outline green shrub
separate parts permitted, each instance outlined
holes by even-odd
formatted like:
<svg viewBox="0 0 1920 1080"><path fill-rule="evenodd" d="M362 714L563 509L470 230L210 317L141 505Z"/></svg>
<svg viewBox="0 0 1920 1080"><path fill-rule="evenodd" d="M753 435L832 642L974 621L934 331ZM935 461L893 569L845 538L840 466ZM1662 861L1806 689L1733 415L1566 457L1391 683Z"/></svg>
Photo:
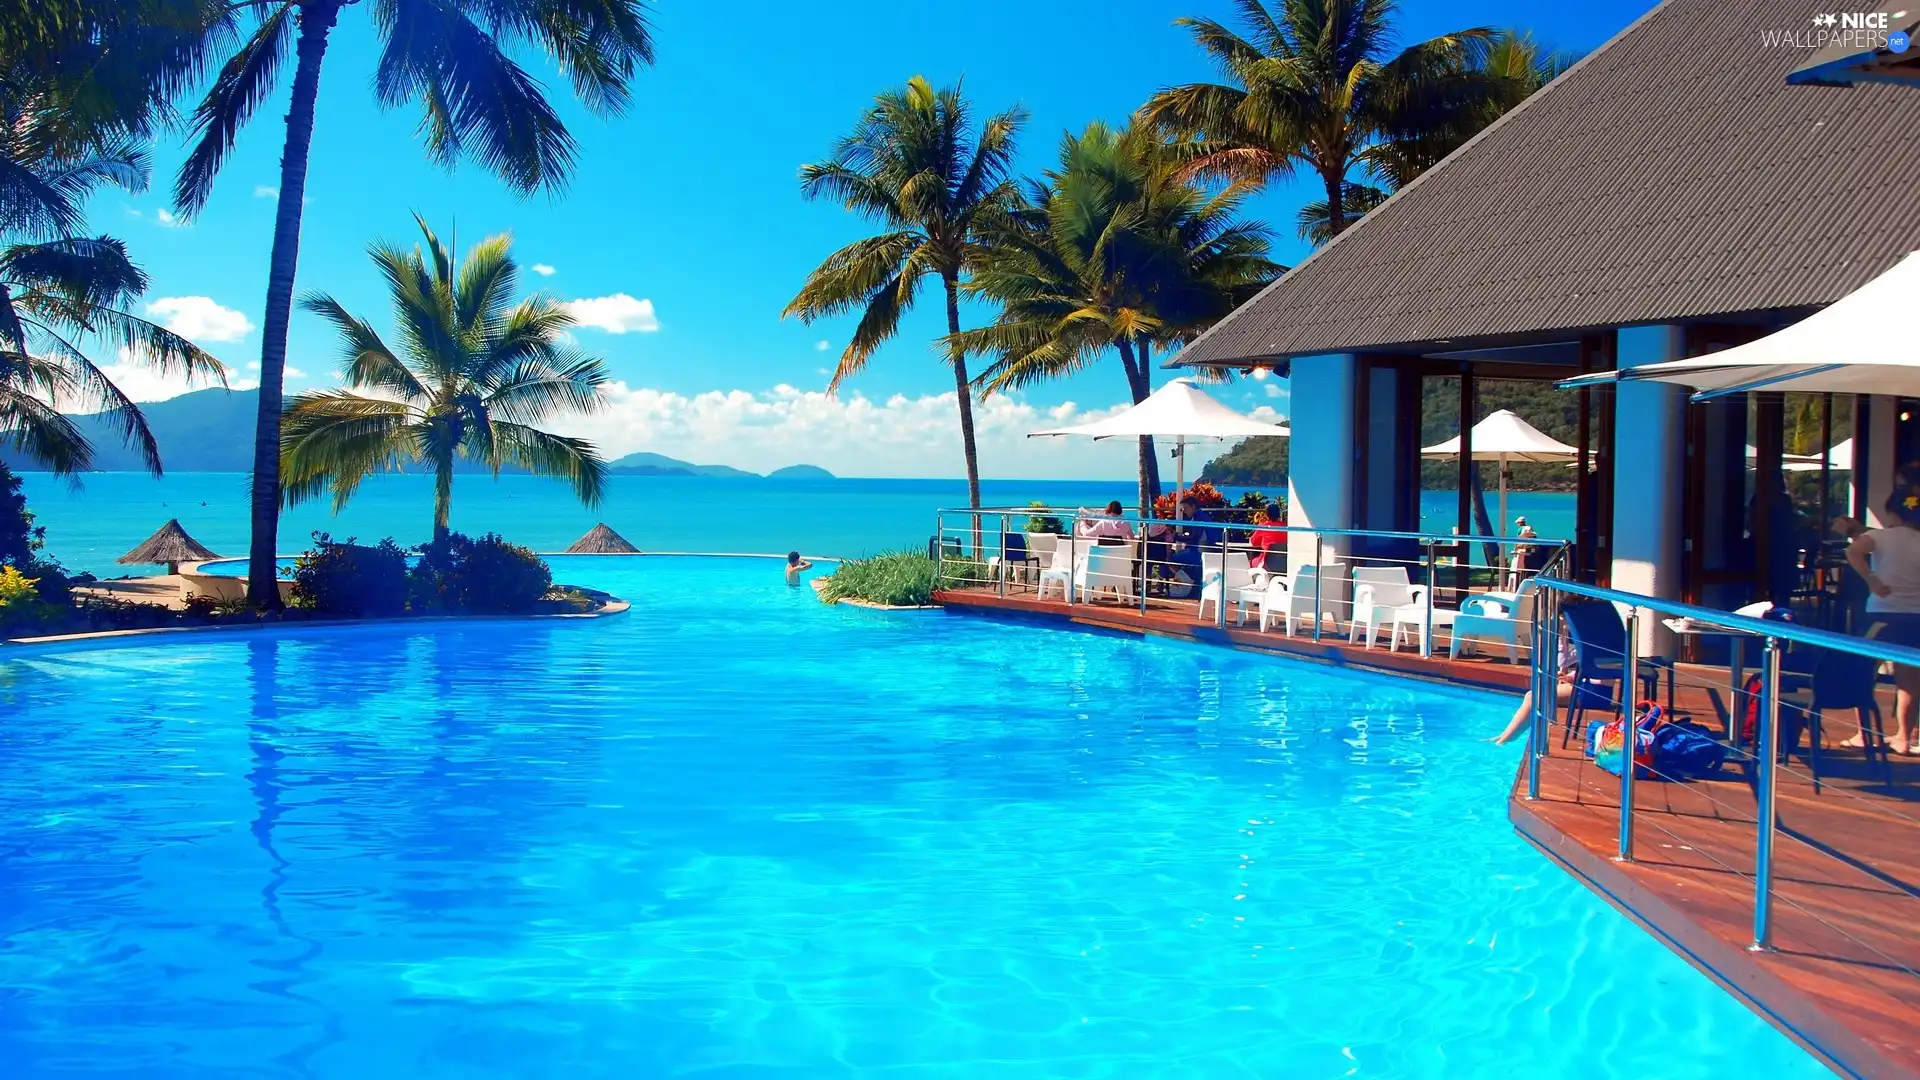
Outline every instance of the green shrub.
<svg viewBox="0 0 1920 1080"><path fill-rule="evenodd" d="M1056 535L1064 535L1066 531L1065 523L1057 516L1039 513L1035 513L1028 518L1025 525L1025 531L1029 533L1048 533ZM1034 509L1044 510L1047 504L1040 500L1034 500L1028 505Z"/></svg>
<svg viewBox="0 0 1920 1080"><path fill-rule="evenodd" d="M824 579L821 596L828 601L855 600L891 606L918 606L930 603L934 587L935 563L922 552L903 549L878 554L869 558L843 561L834 574Z"/></svg>
<svg viewBox="0 0 1920 1080"><path fill-rule="evenodd" d="M411 576L409 591L416 610L477 614L521 614L534 612L552 588L551 568L528 548L513 544L493 533L474 539L456 533L448 535L444 542L428 545Z"/></svg>
<svg viewBox="0 0 1920 1080"><path fill-rule="evenodd" d="M353 617L381 617L399 615L405 611L408 597L408 575L405 553L389 538L372 547L356 544L352 538L336 543L327 533L313 533L314 548L300 556L294 576L291 601L294 608L325 614Z"/></svg>
<svg viewBox="0 0 1920 1080"><path fill-rule="evenodd" d="M20 478L4 465L0 463L0 563L15 568L22 576L35 579L34 589L41 600L63 605L67 602L70 586L77 580L92 580L89 574L77 579L69 575L58 562L41 554L45 544L45 528L35 524L35 516L27 507Z"/></svg>

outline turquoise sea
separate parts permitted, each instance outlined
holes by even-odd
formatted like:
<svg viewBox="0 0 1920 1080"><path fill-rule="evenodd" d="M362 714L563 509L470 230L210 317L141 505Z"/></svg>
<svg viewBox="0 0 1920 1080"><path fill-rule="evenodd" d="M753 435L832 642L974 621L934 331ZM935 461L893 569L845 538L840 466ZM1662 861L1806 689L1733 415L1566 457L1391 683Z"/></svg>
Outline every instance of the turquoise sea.
<svg viewBox="0 0 1920 1080"><path fill-rule="evenodd" d="M893 547L924 545L934 529L934 510L966 504L965 482L955 479L872 479L792 480L615 476L603 507L587 510L561 485L543 478L460 476L454 486L453 527L472 534L494 531L541 551L559 551L602 520L645 551L767 552L799 549L813 555L858 556ZM23 474L29 504L47 530L48 550L71 569L108 576L147 571L113 561L171 518L178 518L191 535L222 555L244 556L248 545L248 478L245 474L179 473L158 480L137 472L90 474L77 490L46 474ZM428 538L431 524L431 480L423 475L388 475L370 479L338 517L324 501L289 510L282 518L279 547L284 554L304 550L316 529L368 542L390 536L409 547ZM983 503L1019 506L1036 499L1060 506L1098 506L1111 499L1133 502L1133 481L990 480L983 482ZM1574 521L1573 497L1562 493L1523 493L1509 496L1509 516L1525 513L1543 538L1571 538ZM1457 513L1455 493L1435 491L1423 494L1425 527L1444 533Z"/></svg>

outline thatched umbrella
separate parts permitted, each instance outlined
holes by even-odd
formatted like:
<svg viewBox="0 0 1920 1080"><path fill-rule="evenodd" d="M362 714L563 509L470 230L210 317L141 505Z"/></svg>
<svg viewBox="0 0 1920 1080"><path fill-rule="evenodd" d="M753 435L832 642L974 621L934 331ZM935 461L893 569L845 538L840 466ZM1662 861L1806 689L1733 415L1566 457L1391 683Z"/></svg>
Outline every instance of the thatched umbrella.
<svg viewBox="0 0 1920 1080"><path fill-rule="evenodd" d="M604 523L600 523L565 550L565 554L639 554L640 550Z"/></svg>
<svg viewBox="0 0 1920 1080"><path fill-rule="evenodd" d="M176 519L171 519L148 539L117 560L119 564L138 565L166 564L169 574L177 574L179 562L212 560L219 558L217 554L196 541L188 534Z"/></svg>

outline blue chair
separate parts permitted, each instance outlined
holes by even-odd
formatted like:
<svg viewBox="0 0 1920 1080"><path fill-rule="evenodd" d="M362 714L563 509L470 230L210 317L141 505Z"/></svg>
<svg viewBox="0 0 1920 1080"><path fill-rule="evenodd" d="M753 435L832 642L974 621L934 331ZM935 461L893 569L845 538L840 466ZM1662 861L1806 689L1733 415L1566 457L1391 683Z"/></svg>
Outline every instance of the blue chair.
<svg viewBox="0 0 1920 1080"><path fill-rule="evenodd" d="M1891 758L1884 742L1883 718L1875 696L1879 663L1874 658L1832 650L1796 648L1787 654L1812 653L1810 684L1804 691L1781 693L1782 710L1791 708L1804 717L1804 723L1782 723L1782 744L1778 749L1779 760L1801 751L1810 768L1815 794L1821 791L1819 763L1823 711L1853 709L1857 716L1867 763L1873 764L1877 752L1889 783L1892 779ZM1807 747L1803 752L1799 746L1801 729L1807 734Z"/></svg>
<svg viewBox="0 0 1920 1080"><path fill-rule="evenodd" d="M1568 746L1579 719L1589 709L1618 710L1626 647L1626 629L1618 610L1610 602L1584 601L1565 605L1560 611L1574 652L1573 690L1569 698L1563 733L1563 749ZM1657 697L1660 673L1664 671L1667 677L1669 714L1673 711L1674 675L1672 662L1664 658L1646 657L1639 660L1636 680L1645 685L1645 698Z"/></svg>
<svg viewBox="0 0 1920 1080"><path fill-rule="evenodd" d="M1038 570L1040 562L1032 553L1028 546L1025 532L1003 532L1001 552L1002 573L1015 566L1023 567L1022 576L1025 576L1024 568L1030 566Z"/></svg>

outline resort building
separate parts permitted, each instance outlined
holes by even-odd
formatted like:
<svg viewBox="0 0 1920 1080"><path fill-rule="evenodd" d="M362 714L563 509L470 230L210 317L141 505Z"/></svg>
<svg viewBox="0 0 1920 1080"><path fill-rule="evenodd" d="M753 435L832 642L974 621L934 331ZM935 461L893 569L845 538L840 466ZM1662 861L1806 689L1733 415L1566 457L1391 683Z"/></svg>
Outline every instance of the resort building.
<svg viewBox="0 0 1920 1080"><path fill-rule="evenodd" d="M1809 61L1804 0L1760 0L1732 8L1706 0L1667 0L1322 248L1172 360L1174 365L1271 370L1291 376L1290 524L1323 528L1418 531L1422 402L1457 399L1463 428L1484 413L1475 397L1500 380L1554 384L1581 374L1703 355L1759 338L1842 298L1920 246L1920 141L1913 128L1920 104L1909 87L1864 81L1846 86L1789 84L1789 75ZM1563 393L1579 395L1577 573L1620 590L1728 609L1799 587L1799 550L1820 547L1813 522L1848 512L1871 519L1888 492L1894 463L1920 456L1920 409L1895 396L1820 398L1817 423L1852 434L1852 460L1811 467L1838 473L1799 514L1799 530L1771 527L1789 517L1783 395L1750 394L1697 404L1677 385L1628 383ZM1476 534L1462 463L1458 530ZM1373 549L1341 551L1330 536L1320 557L1393 555Z"/></svg>

